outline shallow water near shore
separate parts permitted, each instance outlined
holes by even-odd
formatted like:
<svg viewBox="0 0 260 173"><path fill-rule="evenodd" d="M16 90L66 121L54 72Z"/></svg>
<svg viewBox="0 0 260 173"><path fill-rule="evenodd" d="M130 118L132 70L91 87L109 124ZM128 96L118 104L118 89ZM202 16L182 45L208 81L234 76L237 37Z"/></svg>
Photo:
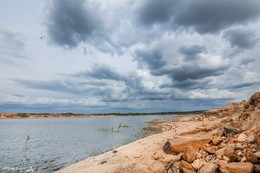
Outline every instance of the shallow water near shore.
<svg viewBox="0 0 260 173"><path fill-rule="evenodd" d="M24 168L29 170L40 170L50 172L60 169L76 162L92 156L97 155L122 145L126 144L139 138L143 137L142 129L146 124L145 122L156 119L173 119L181 116L127 116L123 117L102 117L80 118L68 118L46 119L4 119L0 120L0 133L1 137L0 144L0 170L7 173L9 169L19 172L17 170L21 169L22 162L25 153L24 150L26 137L29 135L30 139L27 144L29 148L26 153L27 157ZM119 130L121 131L112 133L111 127L116 131L120 123L123 125Z"/></svg>

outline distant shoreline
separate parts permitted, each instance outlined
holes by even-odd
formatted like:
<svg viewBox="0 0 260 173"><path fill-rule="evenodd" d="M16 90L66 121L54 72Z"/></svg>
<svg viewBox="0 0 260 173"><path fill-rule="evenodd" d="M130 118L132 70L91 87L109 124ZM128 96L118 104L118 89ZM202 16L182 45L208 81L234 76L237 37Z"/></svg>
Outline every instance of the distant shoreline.
<svg viewBox="0 0 260 173"><path fill-rule="evenodd" d="M205 111L192 111L190 112L185 112L159 113L135 113L121 114L117 113L105 114L82 114L64 113L36 113L38 114L30 113L0 113L0 119L27 119L46 118L82 118L101 117L113 117L132 116L171 116L190 115L195 115L201 113Z"/></svg>

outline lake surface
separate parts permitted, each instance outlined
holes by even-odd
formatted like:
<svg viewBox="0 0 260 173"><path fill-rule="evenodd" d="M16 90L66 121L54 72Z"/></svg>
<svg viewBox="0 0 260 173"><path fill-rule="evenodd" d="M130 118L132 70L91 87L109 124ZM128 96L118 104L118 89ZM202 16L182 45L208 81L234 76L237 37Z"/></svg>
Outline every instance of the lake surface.
<svg viewBox="0 0 260 173"><path fill-rule="evenodd" d="M0 143L0 171L7 172L9 168L13 172L18 172L21 167L23 158L26 152L25 170L40 170L44 172L51 172L67 166L76 162L92 156L97 155L135 140L143 136L142 128L147 124L145 122L156 119L173 119L179 116L127 116L123 117L102 117L80 118L35 119L0 119L0 134L1 138ZM110 128L117 129L120 123L123 125L127 125L130 127L122 127L119 132L112 133ZM28 149L25 153L26 140L28 134L30 138L27 143Z"/></svg>

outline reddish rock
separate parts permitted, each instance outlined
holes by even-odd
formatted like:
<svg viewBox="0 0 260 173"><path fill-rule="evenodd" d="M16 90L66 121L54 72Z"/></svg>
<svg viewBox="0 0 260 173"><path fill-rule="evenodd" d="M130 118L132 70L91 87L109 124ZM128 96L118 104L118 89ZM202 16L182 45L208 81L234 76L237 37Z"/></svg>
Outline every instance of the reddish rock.
<svg viewBox="0 0 260 173"><path fill-rule="evenodd" d="M254 165L252 163L248 162L233 162L225 164L220 164L220 172L223 173L252 173L254 170Z"/></svg>
<svg viewBox="0 0 260 173"><path fill-rule="evenodd" d="M218 145L221 141L222 143L222 138L219 136L213 136L212 143L214 145Z"/></svg>
<svg viewBox="0 0 260 173"><path fill-rule="evenodd" d="M259 103L260 105L260 92L258 92L254 93L250 98L249 101L250 105L257 106Z"/></svg>
<svg viewBox="0 0 260 173"><path fill-rule="evenodd" d="M216 155L221 155L221 156L233 154L235 148L234 145L227 145L229 146L220 149L215 152Z"/></svg>
<svg viewBox="0 0 260 173"><path fill-rule="evenodd" d="M254 135L249 135L247 139L247 142L249 143L253 143L257 140L256 139Z"/></svg>
<svg viewBox="0 0 260 173"><path fill-rule="evenodd" d="M260 173L260 165L254 165L254 172L256 173Z"/></svg>
<svg viewBox="0 0 260 173"><path fill-rule="evenodd" d="M176 137L169 141L165 143L165 144L163 148L164 152L168 154L176 154L185 152L188 146L190 146L196 151L198 151L200 147L210 142L212 138L212 135L203 133L205 134L199 133L201 134L190 135L188 136Z"/></svg>
<svg viewBox="0 0 260 173"><path fill-rule="evenodd" d="M199 169L206 163L205 160L201 159L199 159L195 160L192 164L193 168L197 170Z"/></svg>
<svg viewBox="0 0 260 173"><path fill-rule="evenodd" d="M227 155L228 159L229 157L230 162L238 162L239 158L238 155L234 154Z"/></svg>
<svg viewBox="0 0 260 173"><path fill-rule="evenodd" d="M218 147L215 146L211 146L207 148L206 147L206 151L209 153L214 154L218 148Z"/></svg>
<svg viewBox="0 0 260 173"><path fill-rule="evenodd" d="M207 155L205 159L208 163L209 162L212 161L215 157L212 155Z"/></svg>
<svg viewBox="0 0 260 173"><path fill-rule="evenodd" d="M223 156L223 159L228 162L231 160L226 156Z"/></svg>
<svg viewBox="0 0 260 173"><path fill-rule="evenodd" d="M243 142L247 141L247 137L248 138L246 134L240 134L238 137L237 141L242 142Z"/></svg>
<svg viewBox="0 0 260 173"><path fill-rule="evenodd" d="M223 160L218 160L214 162L219 165L224 165L228 163L227 161Z"/></svg>
<svg viewBox="0 0 260 173"><path fill-rule="evenodd" d="M196 157L196 151L190 146L188 146L186 151L184 152L183 157L184 160L190 163L194 161Z"/></svg>
<svg viewBox="0 0 260 173"><path fill-rule="evenodd" d="M217 171L218 167L218 166L212 163L207 163L205 164L204 164L198 172L199 173L215 173Z"/></svg>
<svg viewBox="0 0 260 173"><path fill-rule="evenodd" d="M196 171L190 164L185 161L182 160L179 165L180 170L186 173L196 173Z"/></svg>
<svg viewBox="0 0 260 173"><path fill-rule="evenodd" d="M246 160L249 162L253 163L254 164L258 163L258 161L257 156L251 151L249 151L245 153Z"/></svg>
<svg viewBox="0 0 260 173"><path fill-rule="evenodd" d="M260 151L259 151L255 153L254 153L260 160Z"/></svg>

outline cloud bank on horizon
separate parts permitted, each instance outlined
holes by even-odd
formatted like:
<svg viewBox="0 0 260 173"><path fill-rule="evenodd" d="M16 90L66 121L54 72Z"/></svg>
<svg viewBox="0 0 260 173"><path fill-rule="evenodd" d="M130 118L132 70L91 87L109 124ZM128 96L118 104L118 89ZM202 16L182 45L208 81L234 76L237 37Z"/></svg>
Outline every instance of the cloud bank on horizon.
<svg viewBox="0 0 260 173"><path fill-rule="evenodd" d="M1 70L0 97L0 112L64 112L87 113L120 112L159 112L199 110L222 106L231 101L240 101L246 99L255 92L260 91L260 47L260 0L220 0L216 1L206 0L195 1L191 0L126 0L122 1L112 0L56 0L36 1L30 0L26 4L16 0L1 2L0 11L0 66Z"/></svg>

